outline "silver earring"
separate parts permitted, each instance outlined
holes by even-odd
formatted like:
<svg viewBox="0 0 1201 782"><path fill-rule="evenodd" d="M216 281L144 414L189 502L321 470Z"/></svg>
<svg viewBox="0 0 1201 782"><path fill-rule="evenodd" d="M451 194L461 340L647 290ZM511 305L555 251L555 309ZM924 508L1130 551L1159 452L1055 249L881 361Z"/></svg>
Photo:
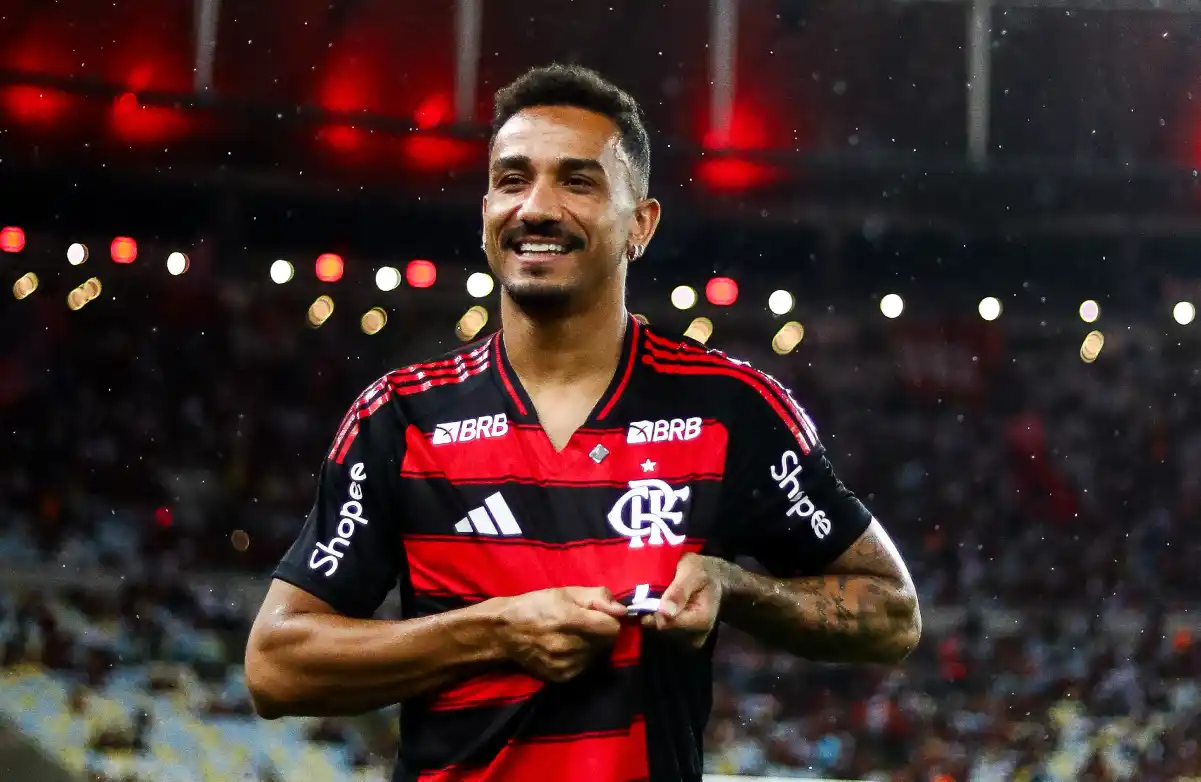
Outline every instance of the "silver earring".
<svg viewBox="0 0 1201 782"><path fill-rule="evenodd" d="M487 240L485 235L481 239L481 247L482 251L487 252Z"/></svg>
<svg viewBox="0 0 1201 782"><path fill-rule="evenodd" d="M630 261L634 261L641 257L643 250L642 246L638 245L631 245L628 250L627 254Z"/></svg>

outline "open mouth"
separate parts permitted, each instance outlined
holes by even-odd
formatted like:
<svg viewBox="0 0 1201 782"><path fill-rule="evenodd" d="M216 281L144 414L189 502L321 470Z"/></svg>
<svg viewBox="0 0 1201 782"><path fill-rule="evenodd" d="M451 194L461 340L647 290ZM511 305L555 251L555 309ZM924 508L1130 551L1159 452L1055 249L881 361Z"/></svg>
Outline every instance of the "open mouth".
<svg viewBox="0 0 1201 782"><path fill-rule="evenodd" d="M574 243L566 242L538 241L520 241L513 244L512 248L518 258L524 261L539 262L552 261L566 256L575 249Z"/></svg>

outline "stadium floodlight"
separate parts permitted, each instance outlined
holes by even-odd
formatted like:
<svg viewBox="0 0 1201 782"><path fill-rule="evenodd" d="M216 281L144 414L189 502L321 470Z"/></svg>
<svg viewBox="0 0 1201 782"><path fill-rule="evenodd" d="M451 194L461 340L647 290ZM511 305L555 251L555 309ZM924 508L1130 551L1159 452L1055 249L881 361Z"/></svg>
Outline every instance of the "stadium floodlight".
<svg viewBox="0 0 1201 782"><path fill-rule="evenodd" d="M25 233L22 228L15 226L5 226L0 231L0 251L7 253L17 253L24 249L26 241Z"/></svg>
<svg viewBox="0 0 1201 782"><path fill-rule="evenodd" d="M406 267L405 274L406 280L410 287L417 288L428 288L434 285L436 280L436 266L432 261L419 259L410 261Z"/></svg>
<svg viewBox="0 0 1201 782"><path fill-rule="evenodd" d="M1189 325L1195 318L1196 313L1195 307L1191 302L1185 301L1179 301L1173 308L1173 317L1178 324L1183 325Z"/></svg>
<svg viewBox="0 0 1201 782"><path fill-rule="evenodd" d="M121 264L131 264L137 259L137 245L135 240L130 237L124 236L118 236L113 239L110 245L110 256L113 262Z"/></svg>
<svg viewBox="0 0 1201 782"><path fill-rule="evenodd" d="M984 298L979 302L978 309L980 316L987 321L994 321L999 317L1002 311L1002 306L1000 302L996 297L989 296Z"/></svg>
<svg viewBox="0 0 1201 782"><path fill-rule="evenodd" d="M726 277L714 277L706 284L706 297L711 304L718 306L731 306L737 301L739 291L737 283L732 278Z"/></svg>
<svg viewBox="0 0 1201 782"><path fill-rule="evenodd" d="M1093 363L1099 355L1104 345L1104 334L1098 330L1093 330L1085 338L1080 349L1080 358L1086 363Z"/></svg>
<svg viewBox="0 0 1201 782"><path fill-rule="evenodd" d="M696 290L689 286L685 285L680 285L673 289L670 298L672 305L676 308L682 310L686 310L691 308L696 305L698 298Z"/></svg>
<svg viewBox="0 0 1201 782"><path fill-rule="evenodd" d="M1083 302L1079 308L1079 315L1082 321L1086 323L1093 323L1100 317L1100 307L1096 301L1090 299Z"/></svg>
<svg viewBox="0 0 1201 782"><path fill-rule="evenodd" d="M169 254L167 261L167 269L170 274L174 276L178 276L184 274L190 268L190 258L184 253L176 251Z"/></svg>
<svg viewBox="0 0 1201 782"><path fill-rule="evenodd" d="M706 344L713 332L713 323L707 318L703 317L699 317L694 319L684 333L685 336L694 340L702 344Z"/></svg>
<svg viewBox="0 0 1201 782"><path fill-rule="evenodd" d="M494 288L494 281L491 275L484 272L475 272L470 275L466 282L466 289L469 295L475 298L485 298L493 292Z"/></svg>
<svg viewBox="0 0 1201 782"><path fill-rule="evenodd" d="M289 261L280 259L273 262L270 268L270 276L273 282L280 284L284 284L293 279L295 271L293 266Z"/></svg>
<svg viewBox="0 0 1201 782"><path fill-rule="evenodd" d="M334 311L334 303L331 297L327 295L321 295L312 303L308 309L307 316L308 323L315 328L319 327L327 321Z"/></svg>
<svg viewBox="0 0 1201 782"><path fill-rule="evenodd" d="M385 266L377 270L375 278L376 285L381 291L388 292L396 289L401 284L402 276L398 268L390 266Z"/></svg>
<svg viewBox="0 0 1201 782"><path fill-rule="evenodd" d="M456 334L461 341L468 342L475 338L488 322L488 312L483 306L475 305L466 311L456 324Z"/></svg>
<svg viewBox="0 0 1201 782"><path fill-rule="evenodd" d="M13 292L15 299L21 300L29 296L37 289L39 282L37 275L33 271L25 274L14 283Z"/></svg>
<svg viewBox="0 0 1201 782"><path fill-rule="evenodd" d="M791 321L783 325L773 338L772 343L772 350L779 355L785 355L793 351L800 343L804 336L804 328L799 322Z"/></svg>
<svg viewBox="0 0 1201 782"><path fill-rule="evenodd" d="M775 291L769 296L768 303L768 308L774 315L781 316L786 314L793 309L795 302L794 298L790 292L781 289Z"/></svg>
<svg viewBox="0 0 1201 782"><path fill-rule="evenodd" d="M315 274L320 281L328 283L333 283L339 281L343 276L345 264L343 258L339 255L335 253L323 253L317 257L315 265Z"/></svg>
<svg viewBox="0 0 1201 782"><path fill-rule="evenodd" d="M880 305L881 313L887 318L894 319L900 316L904 309L904 302L901 296L894 293L890 293L881 298Z"/></svg>
<svg viewBox="0 0 1201 782"><path fill-rule="evenodd" d="M364 334L371 335L377 334L383 329L387 322L387 314L385 310L379 307L373 307L362 316L360 323L361 329Z"/></svg>
<svg viewBox="0 0 1201 782"><path fill-rule="evenodd" d="M69 263L74 266L80 265L87 261L89 254L87 246L81 243L72 243L67 250L67 258Z"/></svg>

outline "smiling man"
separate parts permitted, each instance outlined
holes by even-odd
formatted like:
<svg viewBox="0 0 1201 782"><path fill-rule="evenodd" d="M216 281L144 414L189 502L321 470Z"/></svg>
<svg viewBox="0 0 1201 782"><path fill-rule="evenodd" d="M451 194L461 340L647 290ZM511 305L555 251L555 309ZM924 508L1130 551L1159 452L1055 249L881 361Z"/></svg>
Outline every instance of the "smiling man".
<svg viewBox="0 0 1201 782"><path fill-rule="evenodd" d="M894 663L908 655L920 636L920 619L911 576L878 521L835 476L812 421L778 382L744 363L637 323L625 309L627 266L642 256L660 220L660 205L648 196L650 145L634 99L589 70L556 66L531 71L497 94L483 222L483 248L501 287L501 331L441 358L391 373L367 388L343 420L320 472L315 505L296 543L280 564L247 646L246 671L255 706L263 716L349 714L402 702L402 742L395 780L583 780L609 782L701 780L702 733L710 710L712 631L721 618L780 648L815 660ZM370 619L390 589L399 586L405 619L387 622ZM739 555L755 558L771 576L753 574L732 563Z"/></svg>

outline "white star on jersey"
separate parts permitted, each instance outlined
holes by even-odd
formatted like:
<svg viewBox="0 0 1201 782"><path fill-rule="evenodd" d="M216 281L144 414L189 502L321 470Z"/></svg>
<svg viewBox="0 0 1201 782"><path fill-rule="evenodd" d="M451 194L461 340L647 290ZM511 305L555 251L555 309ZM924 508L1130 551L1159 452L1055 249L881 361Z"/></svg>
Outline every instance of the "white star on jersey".
<svg viewBox="0 0 1201 782"><path fill-rule="evenodd" d="M655 470L657 465L654 461L648 459L640 465L644 472L651 472Z"/></svg>

